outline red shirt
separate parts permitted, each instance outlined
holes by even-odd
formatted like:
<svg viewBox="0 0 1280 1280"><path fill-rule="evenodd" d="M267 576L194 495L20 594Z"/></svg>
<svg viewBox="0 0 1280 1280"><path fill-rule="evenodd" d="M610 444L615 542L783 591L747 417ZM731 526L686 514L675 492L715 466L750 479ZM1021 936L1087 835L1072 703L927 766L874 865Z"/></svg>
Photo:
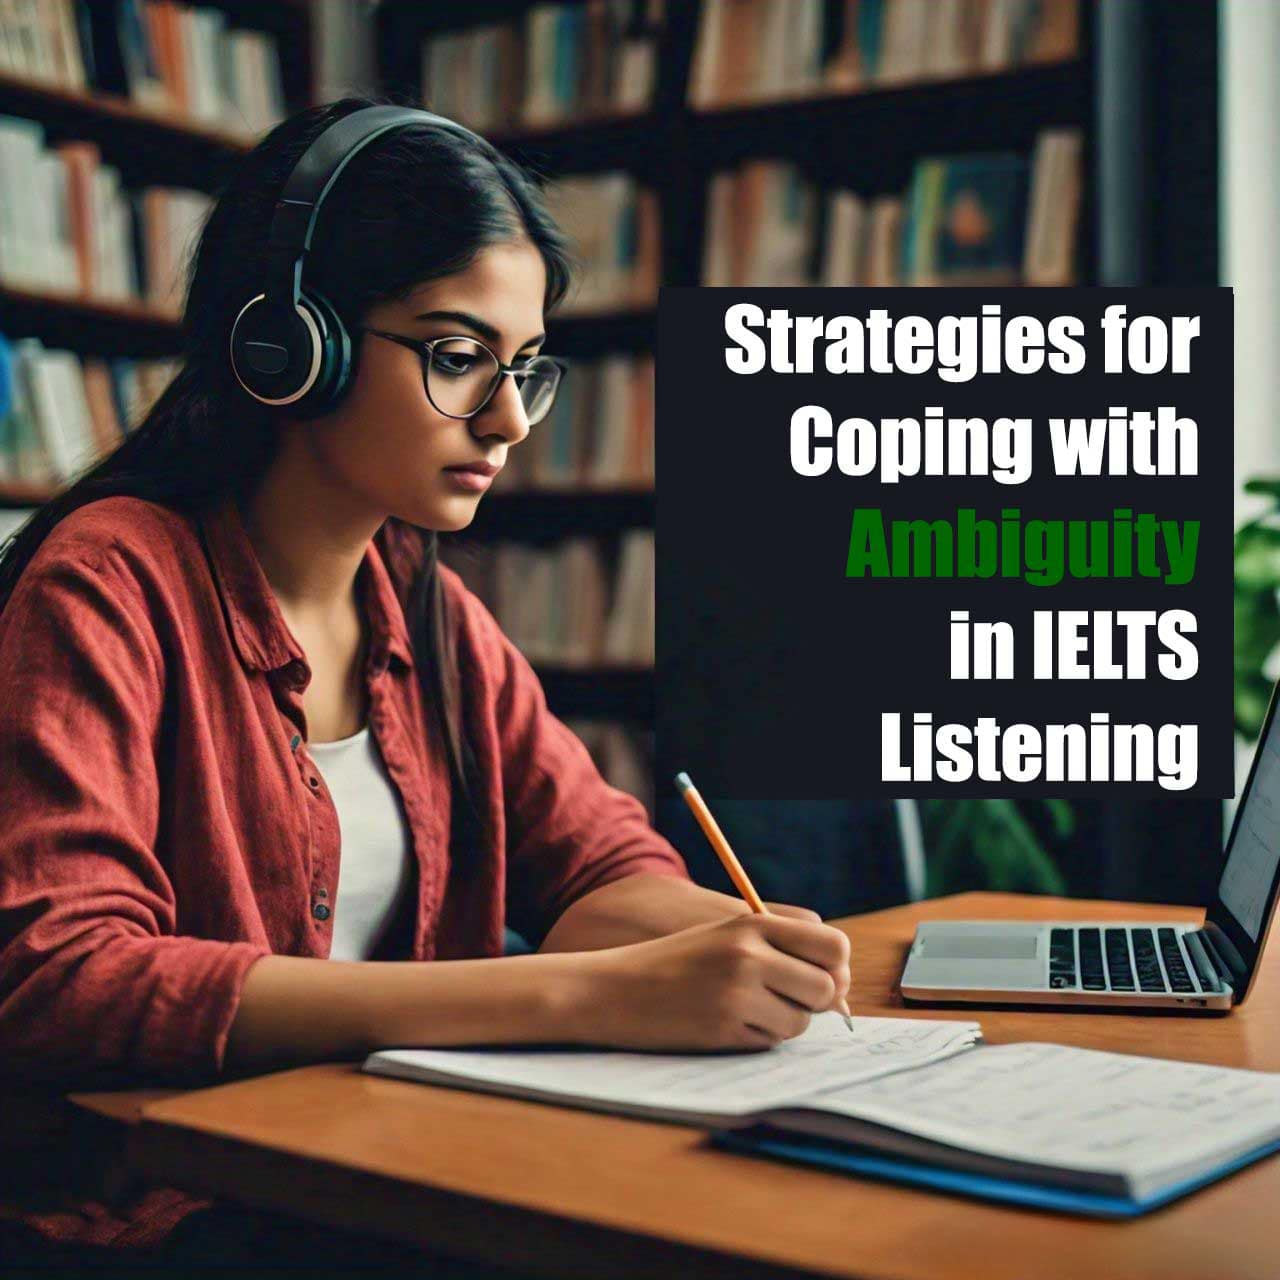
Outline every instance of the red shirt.
<svg viewBox="0 0 1280 1280"><path fill-rule="evenodd" d="M0 1059L6 1073L57 1089L216 1081L246 971L267 953L327 957L339 870L339 823L334 805L308 752L303 697L311 672L280 612L232 501L197 520L141 499L114 497L94 501L63 519L42 544L0 616ZM406 816L418 876L407 959L421 960L501 955L504 923L538 938L571 902L602 884L640 871L687 875L678 852L650 826L640 801L604 782L580 740L548 711L538 678L477 597L446 566L438 568L455 623L465 719L477 766L484 823L476 861L465 873L450 874L450 775L439 731L424 709L398 589L408 568L388 566L371 542L356 580L369 629L365 674L370 723ZM200 1201L157 1188L133 1204L108 1210L98 1203L28 1221L48 1234L90 1242L150 1243Z"/></svg>

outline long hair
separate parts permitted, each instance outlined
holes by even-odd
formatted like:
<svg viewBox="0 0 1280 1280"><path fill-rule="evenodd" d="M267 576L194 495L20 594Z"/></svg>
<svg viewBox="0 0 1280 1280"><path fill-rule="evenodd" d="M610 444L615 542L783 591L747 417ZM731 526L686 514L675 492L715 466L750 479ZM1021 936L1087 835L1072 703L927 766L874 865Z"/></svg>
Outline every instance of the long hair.
<svg viewBox="0 0 1280 1280"><path fill-rule="evenodd" d="M136 496L192 515L252 486L276 454L279 435L274 412L245 393L229 367L228 346L232 322L244 303L260 291L272 212L288 175L312 141L331 123L360 108L397 101L385 96L351 96L299 112L276 126L242 159L210 210L189 263L180 370L144 418L121 444L30 517L0 555L0 611L41 543L59 521L85 503L113 495ZM542 254L547 274L546 310L558 303L569 287L572 261L567 242L548 214L530 175L489 145L425 122L393 131L368 146L350 162L323 205L306 262L305 281L329 298L353 335L353 358L358 358L356 330L366 310L380 301L407 296L418 284L463 270L485 246L526 235ZM433 532L390 517L374 536L401 594L427 714L437 714L447 750L454 796L453 854L465 866L474 832L460 825L478 819L475 767L464 721L453 628L438 575L438 536Z"/></svg>

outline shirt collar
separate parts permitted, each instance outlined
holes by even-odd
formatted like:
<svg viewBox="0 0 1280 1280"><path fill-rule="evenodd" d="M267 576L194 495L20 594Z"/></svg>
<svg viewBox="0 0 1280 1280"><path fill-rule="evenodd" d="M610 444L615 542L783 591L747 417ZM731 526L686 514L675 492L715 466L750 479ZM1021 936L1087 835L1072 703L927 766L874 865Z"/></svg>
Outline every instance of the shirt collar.
<svg viewBox="0 0 1280 1280"><path fill-rule="evenodd" d="M241 662L250 669L271 671L297 661L306 666L306 657L288 627L250 541L234 497L226 498L200 516L200 525L232 638ZM357 575L370 632L368 662L374 670L382 670L393 662L405 668L413 665L413 654L402 607L384 560L371 539Z"/></svg>

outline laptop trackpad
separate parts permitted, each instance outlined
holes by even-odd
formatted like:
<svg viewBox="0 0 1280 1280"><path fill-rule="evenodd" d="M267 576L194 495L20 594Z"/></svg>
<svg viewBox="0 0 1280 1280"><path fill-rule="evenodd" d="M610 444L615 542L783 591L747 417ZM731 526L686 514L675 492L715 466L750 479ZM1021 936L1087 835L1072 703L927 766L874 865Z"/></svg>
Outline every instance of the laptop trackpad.
<svg viewBox="0 0 1280 1280"><path fill-rule="evenodd" d="M921 926L918 942L911 955L905 977L912 986L969 989L1042 989L1046 982L1046 960L1039 952L1039 940L1044 930L1038 925L1016 923L987 925L965 922L939 922Z"/></svg>
<svg viewBox="0 0 1280 1280"><path fill-rule="evenodd" d="M930 959L1014 960L1035 959L1037 951L1037 936L1032 934L966 932L962 934L950 933L928 938L923 949L923 954Z"/></svg>

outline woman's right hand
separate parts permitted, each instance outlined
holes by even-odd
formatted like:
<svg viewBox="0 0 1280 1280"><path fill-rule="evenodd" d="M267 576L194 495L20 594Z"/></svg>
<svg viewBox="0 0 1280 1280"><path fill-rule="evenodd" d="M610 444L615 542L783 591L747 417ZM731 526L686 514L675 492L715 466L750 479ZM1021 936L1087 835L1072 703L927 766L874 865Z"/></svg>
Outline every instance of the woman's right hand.
<svg viewBox="0 0 1280 1280"><path fill-rule="evenodd" d="M629 1049L678 1051L765 1049L802 1033L813 1013L829 1009L850 988L849 941L839 930L816 921L771 914L734 916L643 942L579 955L590 975L577 1021L583 1042Z"/></svg>

